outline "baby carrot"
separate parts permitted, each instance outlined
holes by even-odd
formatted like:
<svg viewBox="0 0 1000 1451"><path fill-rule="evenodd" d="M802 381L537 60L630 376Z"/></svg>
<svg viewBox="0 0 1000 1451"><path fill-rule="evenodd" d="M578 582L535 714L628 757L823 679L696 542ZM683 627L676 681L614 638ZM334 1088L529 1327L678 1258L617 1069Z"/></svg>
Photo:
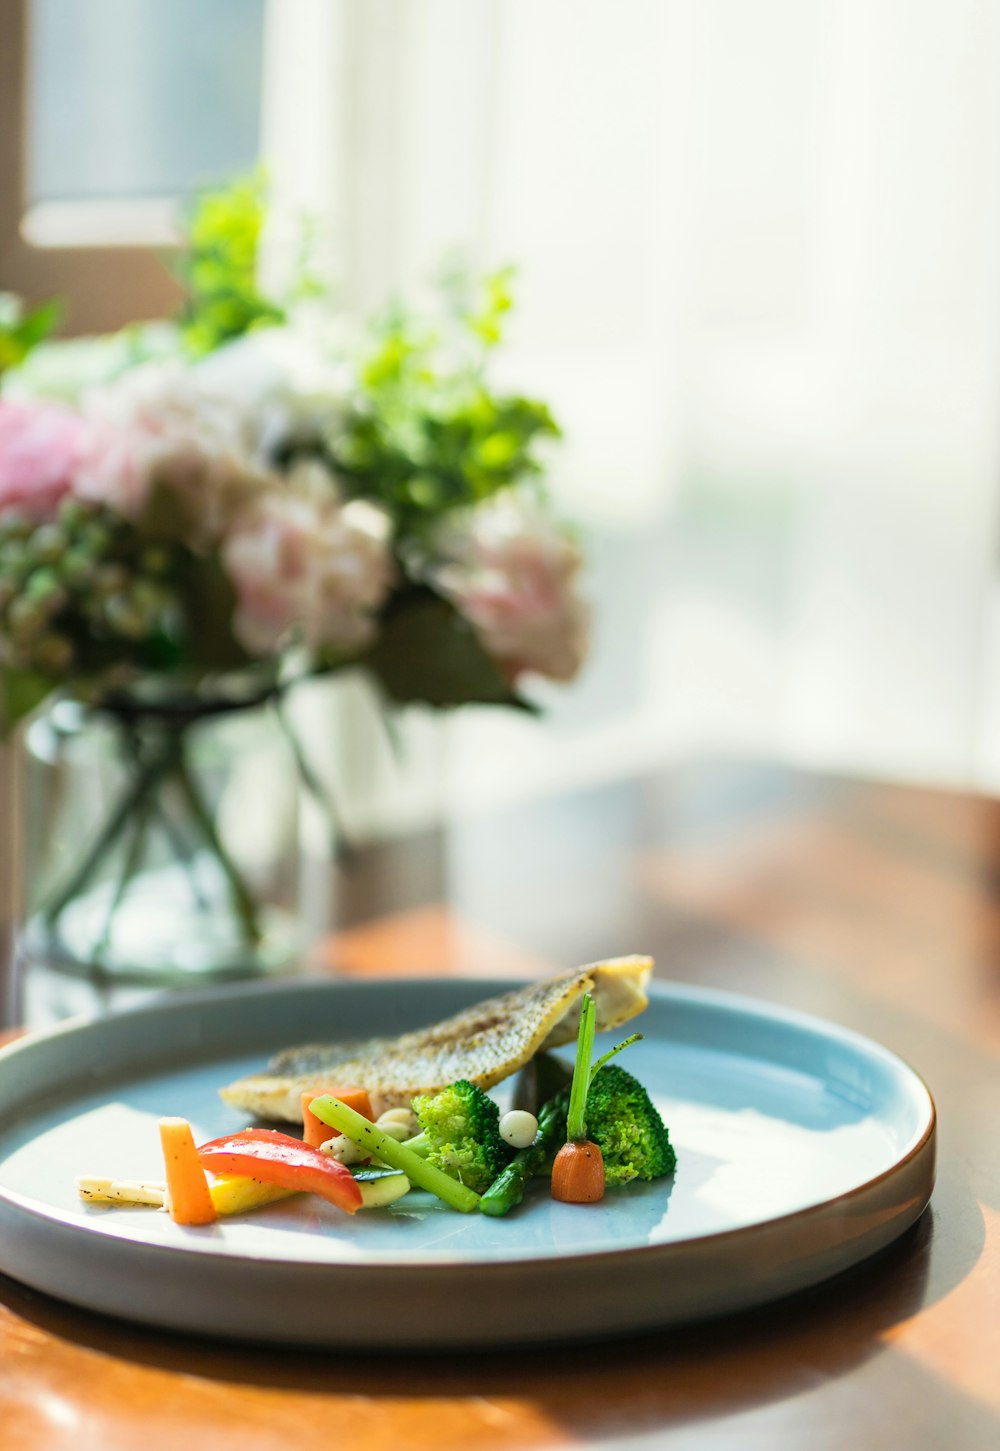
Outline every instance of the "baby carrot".
<svg viewBox="0 0 1000 1451"><path fill-rule="evenodd" d="M369 1120L374 1121L374 1114L367 1090L360 1088L338 1088L332 1087L304 1091L301 1096L304 1142L312 1147L319 1148L337 1133L311 1112L310 1104L314 1099L327 1095L335 1097Z"/></svg>
<svg viewBox="0 0 1000 1451"><path fill-rule="evenodd" d="M569 1101L567 1121L567 1141L559 1151L553 1163L551 1186L552 1197L562 1202L579 1203L593 1203L603 1198L605 1186L605 1173L602 1153L599 1146L586 1138L585 1108L591 1073L591 1061L595 1032L595 1007L589 992L582 997L576 1057Z"/></svg>
<svg viewBox="0 0 1000 1451"><path fill-rule="evenodd" d="M551 1194L554 1199L570 1203L590 1203L599 1201L604 1196L605 1182L605 1172L602 1152L598 1145L588 1140L572 1140L563 1145L553 1163L551 1182Z"/></svg>
<svg viewBox="0 0 1000 1451"><path fill-rule="evenodd" d="M160 1118L159 1131L164 1160L167 1189L167 1203L171 1216L176 1223L186 1225L202 1225L214 1222L217 1217L205 1173L200 1161L189 1123L182 1118Z"/></svg>

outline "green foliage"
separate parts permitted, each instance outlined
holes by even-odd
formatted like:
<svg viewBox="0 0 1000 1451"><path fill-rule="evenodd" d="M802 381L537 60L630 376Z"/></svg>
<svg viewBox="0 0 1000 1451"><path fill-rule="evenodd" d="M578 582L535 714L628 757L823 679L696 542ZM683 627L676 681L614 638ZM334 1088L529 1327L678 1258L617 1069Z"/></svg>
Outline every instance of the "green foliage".
<svg viewBox="0 0 1000 1451"><path fill-rule="evenodd" d="M499 1107L482 1090L466 1080L461 1080L435 1094L417 1096L412 1103L425 1137L427 1160L478 1193L484 1193L514 1156L512 1151L499 1134Z"/></svg>
<svg viewBox="0 0 1000 1451"><path fill-rule="evenodd" d="M257 275L260 237L266 214L266 191L261 177L240 180L225 190L203 196L196 206L178 269L187 296L179 322L185 347L193 356L202 356L255 328L284 322L284 312L276 303L260 294Z"/></svg>
<svg viewBox="0 0 1000 1451"><path fill-rule="evenodd" d="M453 260L442 269L439 279L441 296L452 319L484 349L494 348L502 342L504 321L514 308L513 287L517 269L507 266L482 276L476 276L459 260Z"/></svg>
<svg viewBox="0 0 1000 1451"><path fill-rule="evenodd" d="M507 269L485 278L471 297L467 285L450 278L445 289L446 314L434 324L405 313L397 304L376 325L373 345L360 364L360 392L344 429L330 444L333 464L355 494L378 501L391 511L400 539L424 537L432 524L450 510L475 504L542 471L539 443L559 436L559 429L546 404L523 396L494 393L484 379L488 351L502 339L502 321L512 306L511 271Z"/></svg>
<svg viewBox="0 0 1000 1451"><path fill-rule="evenodd" d="M374 677L390 700L398 704L418 701L440 707L474 703L530 708L516 695L494 660L482 648L472 627L449 602L426 586L412 585L397 591L390 599L382 615L377 640L360 662Z"/></svg>
<svg viewBox="0 0 1000 1451"><path fill-rule="evenodd" d="M34 348L48 337L59 323L62 310L58 301L51 301L24 315L15 301L11 300L10 304L0 308L0 374L23 363Z"/></svg>
<svg viewBox="0 0 1000 1451"><path fill-rule="evenodd" d="M30 714L47 699L56 687L51 679L37 672L23 669L4 669L0 674L0 739L6 738L17 723Z"/></svg>
<svg viewBox="0 0 1000 1451"><path fill-rule="evenodd" d="M218 557L182 550L178 563L177 598L182 603L181 626L184 663L197 672L219 673L245 668L250 662L247 653L234 636L232 623L236 604L235 590Z"/></svg>
<svg viewBox="0 0 1000 1451"><path fill-rule="evenodd" d="M651 1180L673 1172L676 1165L676 1155L670 1143L668 1132L646 1089L629 1073L617 1065L609 1065L596 1072L591 1082L586 1101L587 1136L600 1147L604 1161L606 1184L610 1186L625 1184L634 1179Z"/></svg>

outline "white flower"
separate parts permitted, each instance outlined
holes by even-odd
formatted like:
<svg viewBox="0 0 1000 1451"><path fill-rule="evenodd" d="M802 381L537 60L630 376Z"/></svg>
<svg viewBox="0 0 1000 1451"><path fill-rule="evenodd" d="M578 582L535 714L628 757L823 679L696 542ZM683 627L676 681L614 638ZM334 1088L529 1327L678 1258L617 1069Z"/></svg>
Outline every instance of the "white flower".
<svg viewBox="0 0 1000 1451"><path fill-rule="evenodd" d="M206 385L196 370L178 361L146 363L85 395L82 408L88 431L74 489L81 497L105 503L131 519L141 518L157 485L170 496L171 507L176 513L178 532L199 548L214 541L233 514L265 481L254 457L254 430L251 418L230 399Z"/></svg>
<svg viewBox="0 0 1000 1451"><path fill-rule="evenodd" d="M363 501L340 502L332 475L319 463L301 463L292 472L287 486L261 494L238 518L222 548L222 560L237 593L238 606L234 619L234 632L245 647L258 655L276 652L296 637L312 649L325 648L354 655L369 642L375 631L374 613L386 596L393 579L388 522L382 511Z"/></svg>
<svg viewBox="0 0 1000 1451"><path fill-rule="evenodd" d="M137 351L145 361L176 357L181 353L180 336L175 325L164 322L141 324L125 332L43 342L29 353L26 359L4 375L4 392L6 396L24 400L56 400L78 407L87 391L110 384L125 371L136 366Z"/></svg>
<svg viewBox="0 0 1000 1451"><path fill-rule="evenodd" d="M320 343L300 328L268 327L251 331L202 360L197 366L198 375L215 394L226 398L254 423L254 449L264 458L289 439L323 437L342 417L348 384L346 373L332 361Z"/></svg>
<svg viewBox="0 0 1000 1451"><path fill-rule="evenodd" d="M546 515L535 499L507 491L444 524L434 542L441 560L430 569L432 581L473 624L485 649L514 676L529 670L559 681L569 681L578 671L586 652L588 610L576 592L576 580L582 561L574 542Z"/></svg>

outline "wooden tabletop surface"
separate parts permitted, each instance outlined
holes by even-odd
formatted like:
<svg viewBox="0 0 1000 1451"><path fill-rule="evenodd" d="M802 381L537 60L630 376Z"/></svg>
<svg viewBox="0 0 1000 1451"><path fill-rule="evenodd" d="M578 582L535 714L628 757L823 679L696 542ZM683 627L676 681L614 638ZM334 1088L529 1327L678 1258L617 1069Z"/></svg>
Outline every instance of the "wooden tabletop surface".
<svg viewBox="0 0 1000 1451"><path fill-rule="evenodd" d="M877 1451L996 1451L1000 1432L1000 803L936 791L814 777L772 767L724 765L664 774L465 822L454 829L367 851L338 893L342 930L323 947L318 966L357 976L426 972L528 975L631 950L653 952L661 976L740 991L815 1012L876 1037L917 1067L933 1089L940 1116L939 1180L929 1213L884 1255L814 1292L719 1323L602 1345L524 1354L357 1357L196 1342L87 1315L0 1278L0 1421L4 1445L22 1451L263 1451L281 1447L304 1451L522 1451L528 1448L612 1445Z"/></svg>

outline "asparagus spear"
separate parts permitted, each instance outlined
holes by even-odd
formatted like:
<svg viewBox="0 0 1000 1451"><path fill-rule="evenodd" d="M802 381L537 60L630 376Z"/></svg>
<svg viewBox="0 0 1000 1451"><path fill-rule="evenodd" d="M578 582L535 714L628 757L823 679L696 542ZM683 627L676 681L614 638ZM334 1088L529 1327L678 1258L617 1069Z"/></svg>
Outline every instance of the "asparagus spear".
<svg viewBox="0 0 1000 1451"><path fill-rule="evenodd" d="M479 1206L482 1212L499 1218L522 1201L525 1188L530 1179L541 1172L554 1151L565 1140L568 1093L562 1092L543 1106L539 1114L539 1127L534 1143L519 1151L481 1198Z"/></svg>

